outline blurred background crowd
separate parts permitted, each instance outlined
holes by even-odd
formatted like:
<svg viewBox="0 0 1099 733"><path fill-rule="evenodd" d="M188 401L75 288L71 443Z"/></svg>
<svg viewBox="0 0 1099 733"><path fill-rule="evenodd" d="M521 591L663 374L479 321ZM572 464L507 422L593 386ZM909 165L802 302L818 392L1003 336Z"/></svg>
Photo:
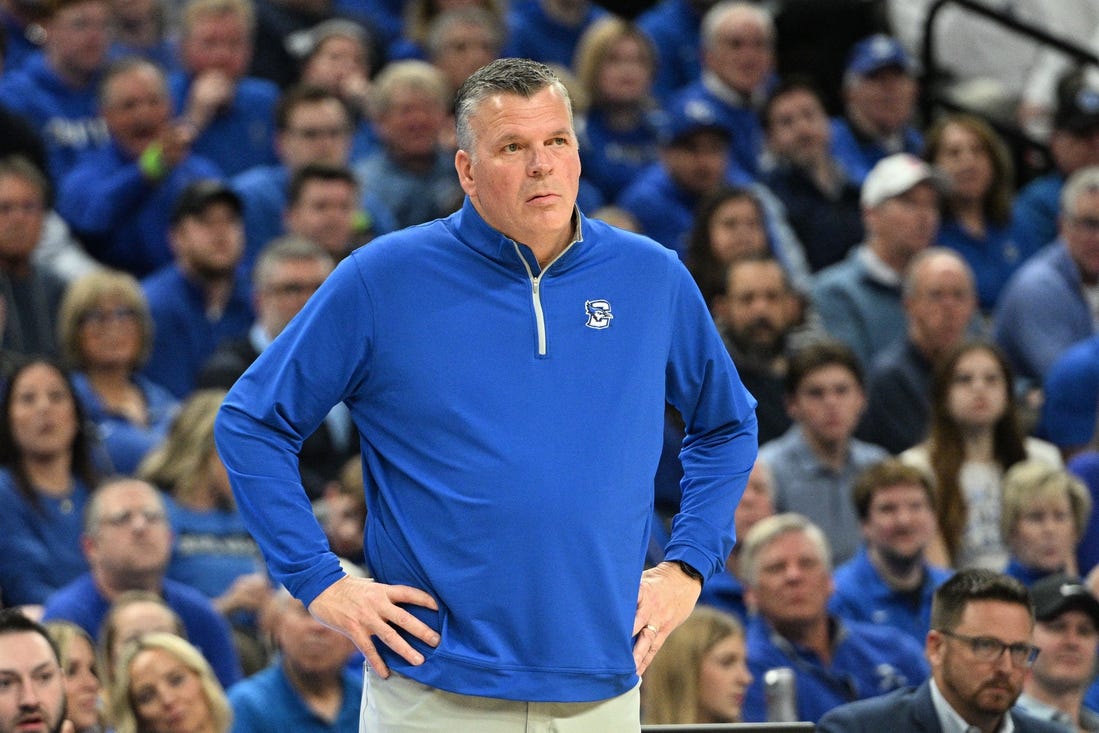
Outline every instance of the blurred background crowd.
<svg viewBox="0 0 1099 733"><path fill-rule="evenodd" d="M0 601L51 623L60 642L77 730L144 730L172 710L157 674L178 667L194 678L189 698L216 730L271 730L271 720L296 721L293 730L357 730L362 657L269 582L258 548L242 526L211 434L222 395L281 331L344 256L378 236L453 213L464 197L454 168L453 95L468 74L498 56L527 56L555 67L571 93L583 167L578 205L584 214L647 235L678 254L698 283L744 382L759 401L760 459L737 514L738 544L725 572L707 582L697 614L673 635L642 685L647 722L719 722L768 718L763 678L773 666L796 670L799 718L815 720L833 706L923 680L931 593L956 569L982 566L1033 584L1052 577L1076 582L1090 600L1080 606L1086 647L1069 729L1098 730L1085 703L1099 704L1099 689L1089 688L1099 639L1099 522L1092 521L1099 467L1099 3L1094 0L829 0L596 2L571 0L0 0ZM365 509L356 428L341 404L303 445L299 468L321 524L350 572L370 575L362 552ZM681 420L668 409L648 562L657 563L679 501Z"/></svg>

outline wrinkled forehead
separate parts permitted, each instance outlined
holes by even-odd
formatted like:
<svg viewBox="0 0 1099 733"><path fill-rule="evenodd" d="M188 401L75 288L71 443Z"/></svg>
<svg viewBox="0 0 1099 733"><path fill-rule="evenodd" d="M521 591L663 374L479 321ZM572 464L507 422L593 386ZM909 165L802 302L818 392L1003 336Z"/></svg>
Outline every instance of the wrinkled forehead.
<svg viewBox="0 0 1099 733"><path fill-rule="evenodd" d="M44 666L56 665L58 660L54 651L48 640L38 632L26 630L14 630L0 633L0 676L11 674L22 675Z"/></svg>

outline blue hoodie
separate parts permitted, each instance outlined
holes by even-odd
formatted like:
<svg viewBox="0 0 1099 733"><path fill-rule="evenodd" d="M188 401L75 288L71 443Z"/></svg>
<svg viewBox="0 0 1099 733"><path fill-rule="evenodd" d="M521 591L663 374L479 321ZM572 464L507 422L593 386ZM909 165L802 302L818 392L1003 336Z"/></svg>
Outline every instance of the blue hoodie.
<svg viewBox="0 0 1099 733"><path fill-rule="evenodd" d="M579 239L542 270L531 251L488 226L468 200L450 217L381 237L345 258L301 312L232 388L219 415L215 435L245 522L260 545L275 578L306 604L344 575L315 520L299 477L295 452L336 402L345 401L360 433L368 514L365 541L367 561L380 582L421 587L438 600L439 610L407 609L442 635L437 649L409 639L427 660L414 667L383 646L379 650L391 669L433 687L462 694L531 701L595 701L624 693L637 683L631 636L653 505L653 478L661 450L665 399L685 416L683 499L665 552L668 559L685 561L708 577L723 567L733 542L733 512L756 456L755 402L742 386L694 282L673 253L638 235L580 216Z"/></svg>

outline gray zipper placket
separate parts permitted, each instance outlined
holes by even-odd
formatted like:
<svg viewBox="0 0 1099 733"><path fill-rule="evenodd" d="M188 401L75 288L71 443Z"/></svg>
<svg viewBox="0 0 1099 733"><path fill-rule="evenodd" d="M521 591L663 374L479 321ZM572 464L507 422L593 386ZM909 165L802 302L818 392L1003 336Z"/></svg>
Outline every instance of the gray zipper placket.
<svg viewBox="0 0 1099 733"><path fill-rule="evenodd" d="M574 240L536 275L534 273L528 261L523 255L518 243L512 242L514 248L526 271L531 284L532 303L536 320L537 336L537 356L544 357L547 353L547 338L544 314L541 301L541 280L556 261L560 259L578 240Z"/></svg>

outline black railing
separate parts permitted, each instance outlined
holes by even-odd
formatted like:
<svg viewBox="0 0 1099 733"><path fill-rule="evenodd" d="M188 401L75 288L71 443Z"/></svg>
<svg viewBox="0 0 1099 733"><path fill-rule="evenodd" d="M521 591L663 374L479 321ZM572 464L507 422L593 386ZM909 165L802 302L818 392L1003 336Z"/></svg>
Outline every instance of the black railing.
<svg viewBox="0 0 1099 733"><path fill-rule="evenodd" d="M949 5L955 5L1011 31L1039 42L1051 49L1058 50L1075 59L1078 63L1099 66L1099 57L1094 52L1023 20L1013 17L1002 10L990 7L976 0L937 0L930 7L925 20L921 58L923 70L923 93L921 97L921 111L925 123L931 122L936 107L965 112L979 112L968 108L957 100L948 98L941 93L942 83L948 77L939 68L936 62L936 45L934 27L937 17L942 9ZM1048 160L1048 149L1044 142L1035 140L1017 125L998 119L988 119L994 128L1006 139L1019 157L1032 158L1034 152L1038 152L1043 158Z"/></svg>

